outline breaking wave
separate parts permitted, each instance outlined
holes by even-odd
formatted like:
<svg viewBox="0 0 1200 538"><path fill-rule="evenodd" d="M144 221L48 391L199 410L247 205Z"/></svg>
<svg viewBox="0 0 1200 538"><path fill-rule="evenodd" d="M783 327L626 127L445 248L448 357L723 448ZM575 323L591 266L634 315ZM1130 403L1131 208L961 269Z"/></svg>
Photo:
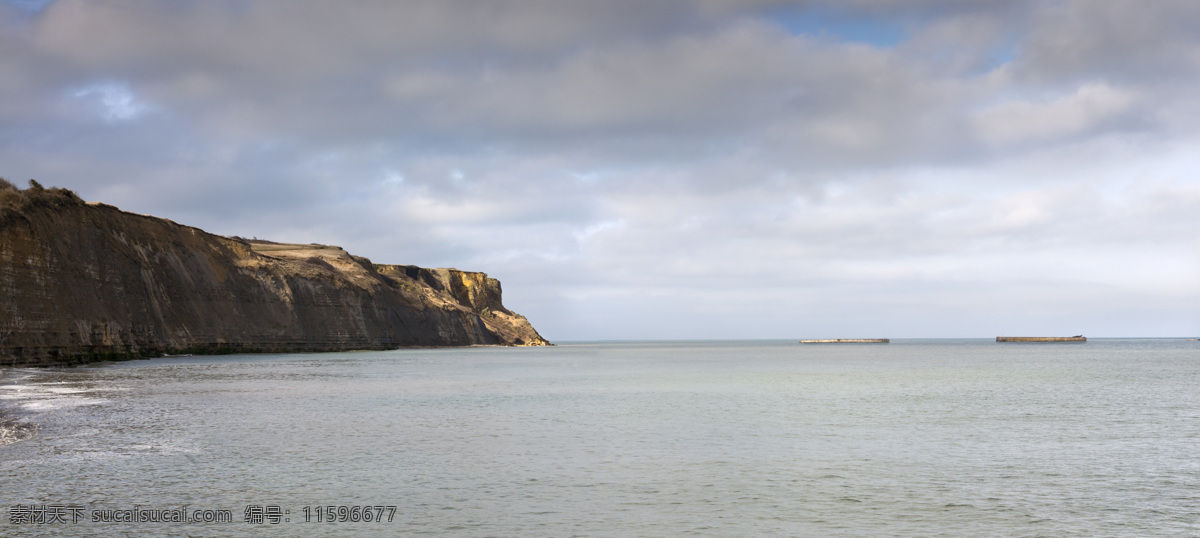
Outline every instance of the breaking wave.
<svg viewBox="0 0 1200 538"><path fill-rule="evenodd" d="M28 439L36 435L38 428L36 424L20 420L14 417L2 409L0 409L0 447Z"/></svg>

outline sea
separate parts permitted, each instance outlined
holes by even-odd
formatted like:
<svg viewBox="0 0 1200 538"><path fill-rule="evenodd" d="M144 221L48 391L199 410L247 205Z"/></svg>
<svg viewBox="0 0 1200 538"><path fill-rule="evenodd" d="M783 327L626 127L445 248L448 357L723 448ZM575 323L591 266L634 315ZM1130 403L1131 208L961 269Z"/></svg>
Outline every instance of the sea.
<svg viewBox="0 0 1200 538"><path fill-rule="evenodd" d="M63 369L0 369L0 535L9 536L1066 536L1200 536L1200 342L1177 339L1092 339L1084 343L1000 343L982 339L894 340L889 344L800 344L796 341L576 342L541 348L480 347L309 354L168 357Z"/></svg>

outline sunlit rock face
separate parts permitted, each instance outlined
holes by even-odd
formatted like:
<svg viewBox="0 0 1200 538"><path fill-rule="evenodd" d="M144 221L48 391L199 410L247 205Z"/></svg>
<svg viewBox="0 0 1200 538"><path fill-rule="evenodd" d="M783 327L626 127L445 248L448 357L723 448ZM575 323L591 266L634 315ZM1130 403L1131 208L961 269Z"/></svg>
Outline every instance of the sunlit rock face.
<svg viewBox="0 0 1200 538"><path fill-rule="evenodd" d="M331 351L361 349L387 349L408 346L549 345L524 318L502 306L500 283L483 273L399 265L378 265L335 246L284 244L218 236L168 220L125 212L104 204L85 203L68 190L32 188L21 191L4 182L0 186L0 365L37 365L193 353Z"/></svg>

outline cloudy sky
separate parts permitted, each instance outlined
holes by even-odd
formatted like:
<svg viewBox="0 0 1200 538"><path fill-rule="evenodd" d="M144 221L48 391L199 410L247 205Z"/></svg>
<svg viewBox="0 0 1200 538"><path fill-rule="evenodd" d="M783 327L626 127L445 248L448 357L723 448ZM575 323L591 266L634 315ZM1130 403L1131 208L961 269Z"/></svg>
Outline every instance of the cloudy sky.
<svg viewBox="0 0 1200 538"><path fill-rule="evenodd" d="M20 185L33 178L130 211L153 214L227 235L340 245L377 262L481 270L503 281L507 306L525 314L549 340L861 337L990 337L998 335L1198 336L1200 325L1200 4L1193 1L723 0L672 1L406 0L401 2L4 0L0 5L0 175Z"/></svg>

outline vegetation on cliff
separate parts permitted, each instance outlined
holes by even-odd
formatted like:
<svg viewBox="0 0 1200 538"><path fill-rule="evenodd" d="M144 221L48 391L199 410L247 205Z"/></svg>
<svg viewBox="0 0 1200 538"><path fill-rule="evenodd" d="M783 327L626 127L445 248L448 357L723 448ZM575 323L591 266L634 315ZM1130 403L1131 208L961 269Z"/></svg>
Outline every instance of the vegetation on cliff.
<svg viewBox="0 0 1200 538"><path fill-rule="evenodd" d="M35 180L29 180L29 188L22 190L4 178L0 177L0 224L14 218L23 218L27 210L33 207L49 207L53 208L78 205L83 205L84 201L72 191L64 188L45 188Z"/></svg>

